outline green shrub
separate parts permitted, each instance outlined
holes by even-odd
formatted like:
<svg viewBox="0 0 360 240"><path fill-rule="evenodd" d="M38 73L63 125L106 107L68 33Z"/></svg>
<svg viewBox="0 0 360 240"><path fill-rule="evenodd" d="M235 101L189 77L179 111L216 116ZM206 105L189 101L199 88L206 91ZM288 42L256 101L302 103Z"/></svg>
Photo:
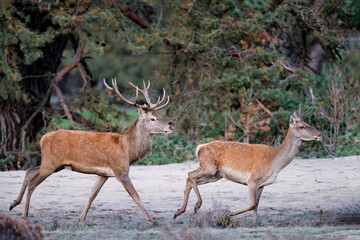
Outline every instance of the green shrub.
<svg viewBox="0 0 360 240"><path fill-rule="evenodd" d="M15 161L15 159L13 155L11 155L6 158L1 159L0 157L0 170L3 171L4 171L12 169Z"/></svg>
<svg viewBox="0 0 360 240"><path fill-rule="evenodd" d="M360 133L357 133L351 132L347 134L342 136L339 138L336 150L336 157L350 156L353 155L360 155Z"/></svg>
<svg viewBox="0 0 360 240"><path fill-rule="evenodd" d="M194 154L196 146L189 142L185 141L179 136L168 136L166 141L166 137L158 135L160 136L154 136L153 139L152 153L143 159L137 162L136 164L141 165L159 165L184 162L190 160L194 160L195 156Z"/></svg>

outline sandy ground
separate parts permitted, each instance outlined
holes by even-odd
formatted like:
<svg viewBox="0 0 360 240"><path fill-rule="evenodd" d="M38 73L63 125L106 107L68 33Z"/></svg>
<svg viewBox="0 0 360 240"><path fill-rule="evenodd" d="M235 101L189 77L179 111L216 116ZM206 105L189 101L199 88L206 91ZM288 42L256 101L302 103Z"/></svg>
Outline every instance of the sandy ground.
<svg viewBox="0 0 360 240"><path fill-rule="evenodd" d="M296 159L279 174L277 181L273 184L264 188L259 207L259 217L266 215L290 214L308 212L315 212L349 208L355 206L360 208L360 156L342 158L328 159ZM157 166L131 166L130 171L130 177L146 208L152 218L173 221L173 215L182 203L185 181L188 172L198 167L198 162L186 162L186 163ZM83 174L64 170L49 176L35 191L31 200L29 214L30 218L43 215L62 217L73 220L77 220L85 206L96 176ZM88 215L88 223L94 221L106 221L106 216L133 215L143 216L141 211L116 179L110 178L106 183L93 203ZM202 211L211 209L215 202L230 210L236 210L249 205L247 187L227 180L223 179L215 183L210 183L199 187L203 200ZM9 214L19 219L24 208L25 196L22 203L9 212L10 203L17 197L26 171L12 171L10 172L0 172L0 212ZM182 221L190 216L196 200L195 194L191 192L187 213L178 217L176 221ZM252 213L247 213L238 217L252 216Z"/></svg>

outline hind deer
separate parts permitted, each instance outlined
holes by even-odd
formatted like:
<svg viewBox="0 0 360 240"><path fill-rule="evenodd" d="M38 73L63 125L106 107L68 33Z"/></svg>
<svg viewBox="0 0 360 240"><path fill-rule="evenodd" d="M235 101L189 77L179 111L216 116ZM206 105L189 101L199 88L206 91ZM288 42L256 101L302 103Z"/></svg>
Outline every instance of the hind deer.
<svg viewBox="0 0 360 240"><path fill-rule="evenodd" d="M198 185L215 182L222 178L248 186L250 205L244 209L230 212L229 216L237 215L249 211L253 210L253 223L256 224L257 220L257 210L261 194L263 190L264 186L274 183L279 172L291 162L297 153L302 141L309 141L314 140L321 141L323 137L322 134L301 120L296 111L289 117L289 128L284 142L278 147L274 147L258 144L248 144L237 142L214 141L206 144L198 145L195 152L200 164L199 168L193 171L189 172L184 193L184 199L182 205L174 215L174 219L178 216L185 212L190 192L192 188L197 196L197 201L194 208L195 214L202 204L202 200L198 189Z"/></svg>
<svg viewBox="0 0 360 240"><path fill-rule="evenodd" d="M157 103L153 104L151 103L148 91L150 86L150 81L142 90L131 83L128 83L136 89L136 98L134 102L127 100L120 92L117 86L116 79L112 79L112 88L103 79L105 86L109 89L114 91L123 101L132 106L136 107L138 118L128 133L123 135L116 133L105 133L69 130L60 130L48 133L43 136L40 141L41 151L41 165L27 170L18 198L11 204L10 210L19 204L27 187L28 189L25 206L22 217L27 218L31 195L37 186L53 173L61 170L65 168L74 171L82 173L99 175L93 187L87 204L80 217L80 221L85 223L88 211L93 201L106 181L110 177L115 177L122 185L142 211L147 221L151 223L151 219L144 207L128 175L129 171L129 166L133 163L143 158L151 152L152 144L152 135L157 134L164 134L173 132L174 128L159 117L156 111L165 107L169 102L169 95L165 101L166 93L164 89L162 98L159 97ZM139 91L143 94L148 104L139 105L137 102Z"/></svg>

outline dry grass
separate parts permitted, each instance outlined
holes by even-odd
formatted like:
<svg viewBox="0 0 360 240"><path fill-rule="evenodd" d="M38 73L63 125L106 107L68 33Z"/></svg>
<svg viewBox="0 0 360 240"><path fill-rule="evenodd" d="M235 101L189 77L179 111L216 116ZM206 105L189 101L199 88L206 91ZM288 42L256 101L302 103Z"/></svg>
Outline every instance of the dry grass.
<svg viewBox="0 0 360 240"><path fill-rule="evenodd" d="M223 240L232 239L323 239L360 239L360 216L359 205L355 204L329 212L305 212L287 215L286 212L277 215L273 215L262 213L259 217L259 224L255 227L252 223L252 214L247 214L237 217L227 217L228 209L215 202L214 201L212 209L207 209L201 210L196 214L190 211L184 214L181 220L171 220L169 212L169 218L161 218L155 219L155 226L148 225L140 212L137 214L132 214L125 212L112 213L104 212L91 217L88 221L92 223L91 225L79 224L77 220L78 213L72 213L65 218L60 216L44 216L33 217L35 222L44 226L44 233L48 239L149 239L183 240L214 239L219 239Z"/></svg>

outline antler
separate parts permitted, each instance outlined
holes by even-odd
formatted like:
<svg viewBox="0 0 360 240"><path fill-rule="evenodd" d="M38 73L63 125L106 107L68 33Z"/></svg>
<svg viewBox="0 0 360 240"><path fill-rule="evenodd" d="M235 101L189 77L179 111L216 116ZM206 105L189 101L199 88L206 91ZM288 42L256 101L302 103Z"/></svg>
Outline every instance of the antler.
<svg viewBox="0 0 360 240"><path fill-rule="evenodd" d="M122 95L118 89L116 81L116 78L112 79L112 83L113 87L111 87L106 83L105 78L103 80L105 87L111 90L115 90L115 91L120 98L127 103L133 106L140 107L144 109L151 110L155 110L155 111L159 110L163 108L168 104L170 99L167 95L167 100L163 105L159 106L160 104L164 102L166 94L166 92L164 88L163 89L163 94L162 98L158 97L158 99L157 103L153 104L151 102L148 91L150 87L150 81L148 81L148 85L146 86L144 81L143 80L144 89L142 90L137 87L139 86L135 86L133 83L129 82L129 86L130 85L136 89L136 98L135 102L132 102L128 100ZM138 91L140 91L144 96L146 100L148 105L141 105L137 104L138 95Z"/></svg>
<svg viewBox="0 0 360 240"><path fill-rule="evenodd" d="M122 100L130 105L135 106L137 106L138 93L138 89L136 86L136 97L135 102L132 102L128 100L122 95L118 89L117 85L116 78L114 79L113 77L112 82L113 87L110 87L106 82L105 78L103 78L103 80L105 87L111 90L116 92L116 93Z"/></svg>

